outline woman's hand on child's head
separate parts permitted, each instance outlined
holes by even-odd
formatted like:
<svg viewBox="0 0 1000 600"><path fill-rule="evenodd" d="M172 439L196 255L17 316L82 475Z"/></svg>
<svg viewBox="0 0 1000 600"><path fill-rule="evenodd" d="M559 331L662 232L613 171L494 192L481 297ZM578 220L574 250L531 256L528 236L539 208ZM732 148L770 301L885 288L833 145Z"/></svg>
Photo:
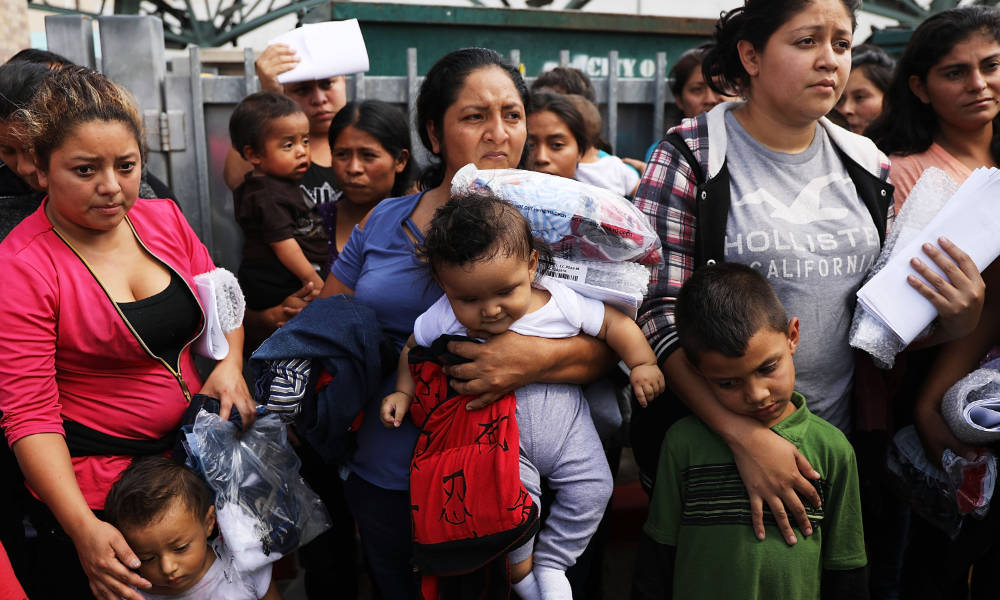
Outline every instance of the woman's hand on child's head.
<svg viewBox="0 0 1000 600"><path fill-rule="evenodd" d="M631 369L630 376L630 381L638 403L644 408L657 396L662 393L665 388L665 380L662 372L656 364L650 365L639 365Z"/></svg>
<svg viewBox="0 0 1000 600"><path fill-rule="evenodd" d="M385 397L382 403L380 414L380 418L383 424L387 428L396 428L400 426L408 410L411 400L410 396L402 392L396 391Z"/></svg>
<svg viewBox="0 0 1000 600"><path fill-rule="evenodd" d="M911 265L924 279L911 274L908 278L908 283L929 301L938 311L940 324L945 337L936 341L944 341L963 337L974 330L979 321L985 299L986 286L973 260L952 242L943 237L938 239L941 249L929 243L922 246L923 252L946 274L947 280L918 258L911 259Z"/></svg>
<svg viewBox="0 0 1000 600"><path fill-rule="evenodd" d="M969 460L974 460L977 454L973 447L963 443L956 438L943 419L938 407L926 408L918 406L914 413L914 424L923 446L927 459L934 465L941 469L941 460L943 452L946 448L951 449L956 455L964 457Z"/></svg>
<svg viewBox="0 0 1000 600"><path fill-rule="evenodd" d="M746 434L738 437L738 443L730 445L742 480L750 498L752 527L759 541L765 538L763 507L766 502L785 541L792 546L797 542L789 517L797 523L805 536L812 535L812 528L799 494L811 505L817 507L821 505L820 496L808 478L817 480L820 476L792 443L755 422Z"/></svg>
<svg viewBox="0 0 1000 600"><path fill-rule="evenodd" d="M133 571L139 567L140 561L117 529L108 523L95 519L86 525L73 539L81 564L89 580L91 589L98 600L143 600L143 596L133 588L148 589L152 584Z"/></svg>
<svg viewBox="0 0 1000 600"><path fill-rule="evenodd" d="M295 52L289 45L278 43L267 46L255 62L255 69L260 82L261 91L283 93L282 85L277 81L277 76L294 68L300 61Z"/></svg>

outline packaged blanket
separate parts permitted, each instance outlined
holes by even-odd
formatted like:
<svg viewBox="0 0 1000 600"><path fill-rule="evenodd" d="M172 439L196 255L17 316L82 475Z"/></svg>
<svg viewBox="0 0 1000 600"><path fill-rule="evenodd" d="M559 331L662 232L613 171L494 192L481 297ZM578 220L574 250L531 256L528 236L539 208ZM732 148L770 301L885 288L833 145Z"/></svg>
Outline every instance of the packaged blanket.
<svg viewBox="0 0 1000 600"><path fill-rule="evenodd" d="M479 170L472 163L458 170L452 181L451 194L455 198L477 191L489 191L517 207L529 221L536 236L550 246L556 256L574 260L596 260L610 262L627 261L656 266L661 260L660 241L648 220L629 200L608 190L562 177L517 169Z"/></svg>

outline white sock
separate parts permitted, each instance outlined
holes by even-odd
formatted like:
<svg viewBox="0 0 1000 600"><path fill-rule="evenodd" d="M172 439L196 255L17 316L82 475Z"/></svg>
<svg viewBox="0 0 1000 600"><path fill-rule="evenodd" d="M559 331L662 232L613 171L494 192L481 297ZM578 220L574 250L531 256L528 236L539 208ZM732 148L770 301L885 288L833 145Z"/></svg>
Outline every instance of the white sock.
<svg viewBox="0 0 1000 600"><path fill-rule="evenodd" d="M529 572L527 576L520 581L512 584L515 593L523 600L541 600L542 596L533 572Z"/></svg>
<svg viewBox="0 0 1000 600"><path fill-rule="evenodd" d="M556 568L542 567L536 565L533 570L541 596L542 600L572 600L572 590L565 571Z"/></svg>

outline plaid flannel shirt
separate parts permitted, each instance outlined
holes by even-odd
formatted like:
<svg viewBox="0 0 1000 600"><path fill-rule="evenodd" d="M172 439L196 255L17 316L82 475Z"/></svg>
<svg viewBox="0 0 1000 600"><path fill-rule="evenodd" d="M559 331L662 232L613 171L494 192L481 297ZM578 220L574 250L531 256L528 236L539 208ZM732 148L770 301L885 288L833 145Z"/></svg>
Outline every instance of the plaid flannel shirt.
<svg viewBox="0 0 1000 600"><path fill-rule="evenodd" d="M674 317L675 304L679 289L695 269L696 193L697 183L694 173L686 161L669 142L661 141L651 155L633 202L650 220L662 243L663 260L652 272L646 297L638 312L637 321L654 351L660 363L679 346ZM709 131L707 115L703 113L694 118L684 120L670 131L679 133L697 158L706 177L711 178L708 161ZM878 151L879 176L884 182L889 180L889 159ZM891 224L894 214L891 201L887 216L887 223ZM828 129L836 126L820 123Z"/></svg>

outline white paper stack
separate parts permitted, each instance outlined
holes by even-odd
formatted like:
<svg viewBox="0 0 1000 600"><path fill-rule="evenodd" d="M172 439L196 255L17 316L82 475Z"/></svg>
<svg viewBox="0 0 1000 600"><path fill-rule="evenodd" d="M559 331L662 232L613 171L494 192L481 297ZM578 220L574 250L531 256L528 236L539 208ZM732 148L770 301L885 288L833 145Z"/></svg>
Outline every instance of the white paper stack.
<svg viewBox="0 0 1000 600"><path fill-rule="evenodd" d="M959 186L941 169L930 167L925 170L911 190L886 237L880 255L865 278L866 282L874 277L904 248L933 220L947 202L958 190ZM887 369L893 366L897 354L905 349L907 344L902 342L894 332L877 317L859 305L854 314L849 336L850 345L868 353L880 368Z"/></svg>
<svg viewBox="0 0 1000 600"><path fill-rule="evenodd" d="M925 243L937 244L939 237L947 237L970 256L980 272L1000 254L1000 168L979 168L971 175L931 222L904 247L893 255L886 266L862 287L857 294L859 304L891 329L904 344L910 344L937 315L936 308L906 282L907 276L916 273L909 264L910 258L917 257L947 279L930 258L923 253L921 246Z"/></svg>
<svg viewBox="0 0 1000 600"><path fill-rule="evenodd" d="M294 29L271 40L268 44L282 43L292 47L300 61L296 67L277 76L278 81L282 84L328 78L343 75L369 71L369 58L357 18L347 20L310 24Z"/></svg>

